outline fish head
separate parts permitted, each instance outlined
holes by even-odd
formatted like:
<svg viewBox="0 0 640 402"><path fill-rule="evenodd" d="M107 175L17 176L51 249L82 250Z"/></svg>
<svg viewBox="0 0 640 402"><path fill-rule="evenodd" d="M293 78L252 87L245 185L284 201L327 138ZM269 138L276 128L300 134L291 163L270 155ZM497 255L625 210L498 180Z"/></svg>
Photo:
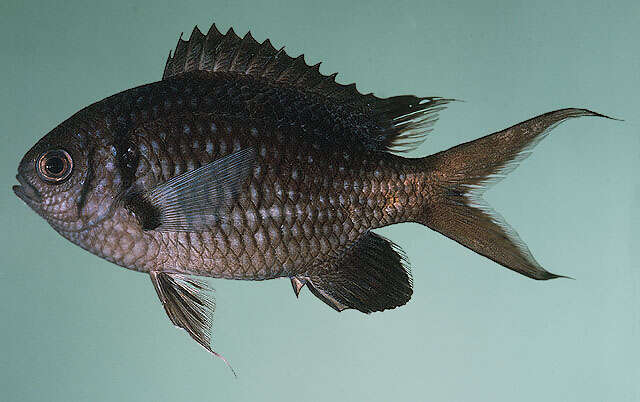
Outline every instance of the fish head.
<svg viewBox="0 0 640 402"><path fill-rule="evenodd" d="M82 227L86 221L82 216L78 205L89 170L88 162L89 152L85 141L87 133L82 130L78 130L66 125L60 125L40 139L24 156L19 164L16 177L20 185L13 185L13 192L32 209L47 221L58 231L71 230L76 230Z"/></svg>

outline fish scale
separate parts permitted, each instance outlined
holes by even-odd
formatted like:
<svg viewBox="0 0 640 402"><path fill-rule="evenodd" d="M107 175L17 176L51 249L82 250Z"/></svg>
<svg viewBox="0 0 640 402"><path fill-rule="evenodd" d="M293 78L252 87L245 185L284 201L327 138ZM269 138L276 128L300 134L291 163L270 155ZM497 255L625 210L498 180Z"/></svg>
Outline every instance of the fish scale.
<svg viewBox="0 0 640 402"><path fill-rule="evenodd" d="M187 41L181 39L165 65L163 80L123 91L82 109L48 133L27 152L20 163L14 193L63 236L83 248L118 265L148 274L170 320L217 357L210 343L214 302L208 285L194 276L250 280L289 278L296 297L304 287L335 310L356 309L365 313L395 308L409 302L414 289L407 257L400 247L372 230L401 222L417 222L518 273L542 280L560 277L542 268L515 230L481 198L487 187L514 169L559 122L582 116L605 116L588 110L569 108L546 113L503 130L426 157L406 158L399 155L420 143L450 99L407 95L384 98L359 93L354 85L343 85L319 72L319 65L307 66L303 56L292 58L266 40L259 44L249 33L241 38L231 30L222 35L214 25L204 36L196 27Z"/></svg>

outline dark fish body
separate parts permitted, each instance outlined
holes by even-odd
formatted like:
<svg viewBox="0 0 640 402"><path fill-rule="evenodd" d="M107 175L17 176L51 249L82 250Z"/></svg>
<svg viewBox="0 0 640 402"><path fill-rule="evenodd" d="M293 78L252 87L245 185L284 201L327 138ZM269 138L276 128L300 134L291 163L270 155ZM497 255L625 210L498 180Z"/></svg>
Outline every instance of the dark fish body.
<svg viewBox="0 0 640 402"><path fill-rule="evenodd" d="M39 141L22 159L14 192L66 238L93 253L126 268L148 273L171 320L213 353L209 343L213 305L205 284L190 276L256 280L290 277L296 296L304 285L335 310L354 308L367 313L404 305L412 295L412 284L405 257L399 247L370 230L396 223L418 222L515 271L535 279L557 278L540 266L514 230L482 201L481 194L486 186L511 170L552 127L567 118L599 114L583 109L564 109L542 115L507 129L424 158L409 159L397 155L427 131L450 99L401 96L383 99L359 93L354 86L340 85L303 61L276 50L266 41L259 45L249 34L241 39L231 31L222 36L213 26L206 36L195 30L188 42L180 40L174 56L168 59L163 80L121 92L81 110Z"/></svg>
<svg viewBox="0 0 640 402"><path fill-rule="evenodd" d="M86 198L80 207L80 222L88 222L92 228L79 231L76 221L70 231L59 229L61 234L98 255L125 267L146 272L162 265L186 273L234 279L268 279L285 276L308 275L315 270L322 269L328 259L370 229L395 223L417 219L429 191L419 159L413 161L385 152L365 153L359 144L345 134L344 144L335 145L322 136L333 127L324 128L325 117L301 121L287 102L279 107L294 117L283 121L252 117L237 98L243 97L228 89L238 83L235 74L188 73L177 78L132 89L103 100L78 113L70 121L83 121L83 128L73 127L92 154L93 169L104 168L102 173L93 178L94 184L110 189L110 194L125 192L134 183L137 188L151 188L172 178L244 149L256 149L254 168L241 192L220 223L201 231L165 231L144 230L137 215L145 212L126 209L109 210L114 200L96 187L87 191ZM131 157L138 162L129 169L119 159L128 149L134 150ZM249 99L265 90L244 86L245 96ZM273 98L285 99L301 94L276 91ZM226 112L223 106L235 103L239 105ZM342 129L355 131L362 128L355 126Z"/></svg>

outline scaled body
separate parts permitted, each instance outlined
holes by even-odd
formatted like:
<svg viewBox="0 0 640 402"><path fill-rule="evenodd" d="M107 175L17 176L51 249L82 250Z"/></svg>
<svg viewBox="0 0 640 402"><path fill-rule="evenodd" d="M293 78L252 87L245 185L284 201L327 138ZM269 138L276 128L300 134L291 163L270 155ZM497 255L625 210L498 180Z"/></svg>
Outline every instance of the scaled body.
<svg viewBox="0 0 640 402"><path fill-rule="evenodd" d="M244 108L248 104L229 97L227 88L234 75L200 73L185 75L126 91L93 105L77 114L70 121L83 121L83 127L75 132L83 137L95 168L106 167L91 180L86 180L86 198L79 209L81 222L90 222L89 227L74 225L73 231L60 230L61 234L91 251L124 267L147 272L159 267L192 274L233 279L266 279L307 274L322 267L341 250L370 229L408 220L418 212L429 192L418 164L386 152L362 152L363 146L344 132L345 140L337 145L326 138L322 127L326 119L281 122L268 116L254 118ZM252 171L238 196L220 222L192 231L172 231L144 230L137 215L146 212L114 207L122 199L108 195L123 193L135 183L136 188L149 189L179 175L244 149L254 148L256 153ZM129 150L138 165L127 173L120 160ZM219 106L239 103L232 113ZM252 89L251 99L261 92ZM223 97L212 96L222 91ZM278 93L279 100L287 97ZM124 141L126 146L115 146Z"/></svg>

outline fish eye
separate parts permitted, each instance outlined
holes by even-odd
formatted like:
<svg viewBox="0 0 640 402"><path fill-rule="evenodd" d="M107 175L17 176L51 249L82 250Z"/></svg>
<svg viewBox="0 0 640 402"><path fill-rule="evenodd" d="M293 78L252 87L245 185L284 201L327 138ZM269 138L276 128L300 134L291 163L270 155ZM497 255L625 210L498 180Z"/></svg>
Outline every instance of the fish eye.
<svg viewBox="0 0 640 402"><path fill-rule="evenodd" d="M70 175L73 167L73 161L69 153L61 149L56 150L51 150L44 153L38 158L36 165L38 175L43 180L50 183L60 183L67 179Z"/></svg>

